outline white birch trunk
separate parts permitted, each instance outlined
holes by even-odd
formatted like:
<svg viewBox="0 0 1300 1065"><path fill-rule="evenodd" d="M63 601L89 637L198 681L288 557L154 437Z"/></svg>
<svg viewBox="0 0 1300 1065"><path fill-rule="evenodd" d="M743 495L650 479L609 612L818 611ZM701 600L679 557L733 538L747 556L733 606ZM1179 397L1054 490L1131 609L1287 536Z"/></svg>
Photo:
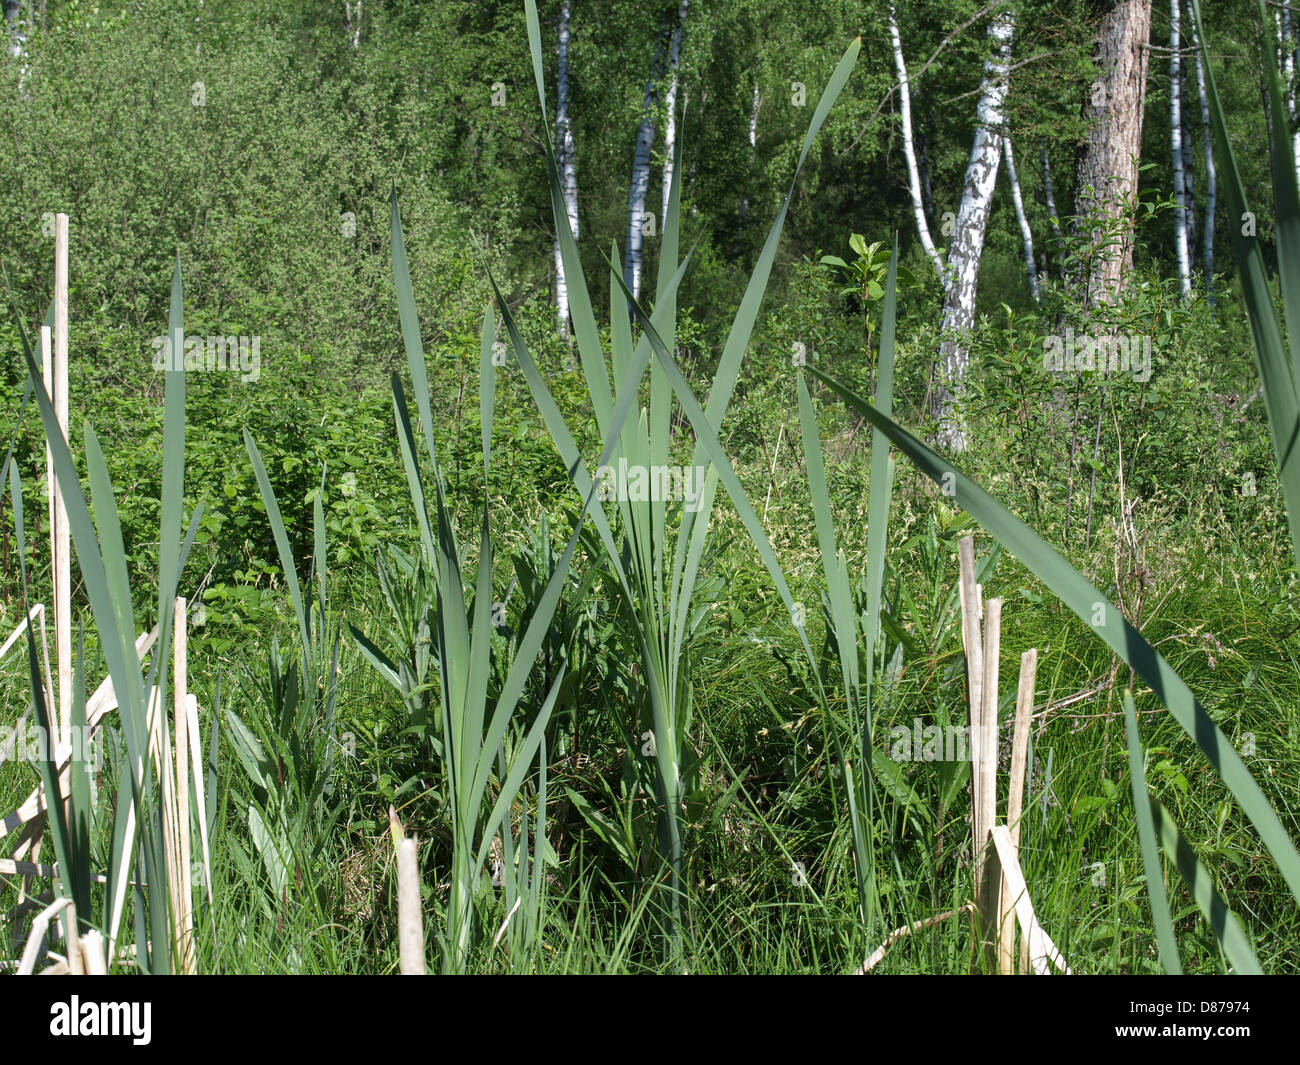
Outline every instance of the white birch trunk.
<svg viewBox="0 0 1300 1065"><path fill-rule="evenodd" d="M23 57L25 41L20 17L21 7L19 0L4 0L4 11L10 56L18 60Z"/></svg>
<svg viewBox="0 0 1300 1065"><path fill-rule="evenodd" d="M1170 121L1174 202L1174 228L1176 258L1182 297L1187 300L1191 295L1191 271L1187 219L1186 172L1183 149L1182 111L1181 46L1181 0L1170 0Z"/></svg>
<svg viewBox="0 0 1300 1065"><path fill-rule="evenodd" d="M1296 43L1293 37L1293 28L1290 7L1283 7L1280 13L1274 15L1279 41L1279 58L1280 72L1286 88L1285 96L1292 128L1297 131L1293 134L1293 160L1298 172L1300 172L1300 130L1297 126L1298 109L1295 84Z"/></svg>
<svg viewBox="0 0 1300 1065"><path fill-rule="evenodd" d="M558 38L556 141L557 167L560 173L568 223L575 242L579 235L576 168L573 133L569 107L568 53L570 38L570 0L562 0ZM570 312L567 284L558 233L555 240L556 298L559 333L563 338L568 335Z"/></svg>
<svg viewBox="0 0 1300 1065"><path fill-rule="evenodd" d="M345 32L351 47L356 51L359 47L361 32L362 10L362 0L345 0Z"/></svg>
<svg viewBox="0 0 1300 1065"><path fill-rule="evenodd" d="M676 130L675 117L678 91L680 55L685 23L691 0L681 0L678 24L674 32L671 46L669 63L670 81L666 99L665 134L665 160L662 176L662 209L660 217L661 223L666 219L668 208L674 168Z"/></svg>
<svg viewBox="0 0 1300 1065"><path fill-rule="evenodd" d="M643 99L643 113L636 141L631 187L629 191L627 252L624 268L624 283L639 301L646 225L646 205L650 178L651 154L656 131L656 115L659 87L664 72L665 42L662 35L656 42L655 55Z"/></svg>
<svg viewBox="0 0 1300 1065"><path fill-rule="evenodd" d="M760 89L757 80L754 86L751 113L749 125L749 142L751 146L750 163L751 173L755 165L756 161L757 124L760 105ZM749 204L748 196L743 194L739 211L739 225L737 231L737 238L733 245L733 254L738 253L740 231L744 226L747 219Z"/></svg>
<svg viewBox="0 0 1300 1065"><path fill-rule="evenodd" d="M889 11L889 27L896 71L899 81L900 110L904 152L908 172L909 190L920 240L923 248L934 265L942 286L947 289L949 281L946 265L932 238L925 214L913 135L911 115L909 80L894 8L891 4Z"/></svg>
<svg viewBox="0 0 1300 1065"><path fill-rule="evenodd" d="M967 433L956 408L963 397L969 361L966 336L974 325L976 287L991 200L1002 150L1003 108L1008 90L1010 61L1014 32L1013 13L1004 9L995 16L987 31L992 53L985 62L977 113L977 129L965 177L955 230L948 254L950 280L945 293L941 331L943 337L931 392L931 412L938 424L937 444L959 452L967 449Z"/></svg>
<svg viewBox="0 0 1300 1065"><path fill-rule="evenodd" d="M1048 213L1049 221L1058 255L1063 258L1065 250L1064 243L1064 233L1054 197L1054 188L1050 160L1045 142L1040 141L1040 158L1043 180L1045 203ZM1063 268L1058 260L1058 269Z"/></svg>
<svg viewBox="0 0 1300 1065"><path fill-rule="evenodd" d="M1012 145L1009 137L1003 136L1003 150L1016 214L1022 234L1028 279L1033 299L1038 302L1040 298L1040 292L1032 233L1024 207L1022 193L1014 160Z"/></svg>
<svg viewBox="0 0 1300 1065"><path fill-rule="evenodd" d="M1215 213L1217 205L1217 175L1214 159L1204 65L1194 18L1189 18L1188 25L1192 45L1195 50L1195 68L1201 115L1202 137L1206 174L1206 195L1205 212L1202 236L1203 243L1202 262L1208 302L1214 304L1213 276L1214 272L1214 241Z"/></svg>

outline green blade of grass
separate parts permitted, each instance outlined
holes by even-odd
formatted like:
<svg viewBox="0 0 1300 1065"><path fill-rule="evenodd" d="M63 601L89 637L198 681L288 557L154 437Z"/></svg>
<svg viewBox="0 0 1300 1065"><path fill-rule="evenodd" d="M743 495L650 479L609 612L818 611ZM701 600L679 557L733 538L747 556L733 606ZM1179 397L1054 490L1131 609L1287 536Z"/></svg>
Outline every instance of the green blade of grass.
<svg viewBox="0 0 1300 1065"><path fill-rule="evenodd" d="M1239 921L1215 886L1213 879L1197 858L1195 851L1183 835L1166 808L1155 797L1148 797L1150 812L1155 822L1163 849L1175 862L1181 876L1191 890L1197 904L1209 923L1227 958L1240 975L1264 975Z"/></svg>
<svg viewBox="0 0 1300 1065"><path fill-rule="evenodd" d="M296 570L296 563L287 537L284 523L276 495L268 477L260 451L248 430L244 428L243 432L246 449L249 455L277 550L302 640L302 654L307 656L311 643L307 616Z"/></svg>
<svg viewBox="0 0 1300 1065"><path fill-rule="evenodd" d="M1243 233L1249 211L1242 182L1228 136L1209 53L1208 39L1201 21L1199 0L1192 1L1204 63L1207 100L1219 163L1220 180L1228 206L1229 230L1251 324L1256 356L1285 504L1295 561L1300 570L1300 381L1300 232L1300 197L1297 192L1289 126L1282 105L1272 48L1263 47L1266 80L1273 110L1270 138L1282 294L1291 333L1290 358L1275 311L1258 237ZM1270 25L1261 3L1261 25Z"/></svg>
<svg viewBox="0 0 1300 1065"><path fill-rule="evenodd" d="M1159 857L1155 824L1149 802L1150 796L1145 781L1143 752L1138 731L1137 720L1131 691L1126 689L1123 696L1125 713L1130 778L1147 885L1159 950L1160 960L1165 972L1171 975L1181 975L1182 970Z"/></svg>
<svg viewBox="0 0 1300 1065"><path fill-rule="evenodd" d="M853 392L811 367L811 372L841 397L845 404L872 423L929 478L952 493L953 501L1009 550L1069 607L1085 624L1153 689L1186 733L1197 743L1260 834L1297 900L1300 900L1300 857L1273 808L1234 749L1175 670L1124 617L1120 611L1037 534L952 465Z"/></svg>
<svg viewBox="0 0 1300 1065"><path fill-rule="evenodd" d="M547 109L540 29L535 0L526 0L525 5L530 51L543 121L542 126L552 208L565 274L570 313L582 368L601 439L609 435L614 404L593 308L581 261L569 222L551 139L551 128Z"/></svg>

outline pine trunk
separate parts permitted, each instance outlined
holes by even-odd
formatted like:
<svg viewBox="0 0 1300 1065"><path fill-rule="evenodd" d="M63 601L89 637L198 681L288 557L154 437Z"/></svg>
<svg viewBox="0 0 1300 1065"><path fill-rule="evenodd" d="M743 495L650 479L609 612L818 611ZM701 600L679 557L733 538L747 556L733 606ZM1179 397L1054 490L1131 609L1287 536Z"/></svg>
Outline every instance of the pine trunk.
<svg viewBox="0 0 1300 1065"><path fill-rule="evenodd" d="M1147 46L1151 23L1151 0L1101 0L1101 18L1092 58L1099 72L1085 107L1090 126L1077 164L1077 214L1088 217L1085 235L1092 250L1079 281L1084 288L1084 304L1093 307L1116 300L1133 259L1133 201L1136 197L1147 70Z"/></svg>

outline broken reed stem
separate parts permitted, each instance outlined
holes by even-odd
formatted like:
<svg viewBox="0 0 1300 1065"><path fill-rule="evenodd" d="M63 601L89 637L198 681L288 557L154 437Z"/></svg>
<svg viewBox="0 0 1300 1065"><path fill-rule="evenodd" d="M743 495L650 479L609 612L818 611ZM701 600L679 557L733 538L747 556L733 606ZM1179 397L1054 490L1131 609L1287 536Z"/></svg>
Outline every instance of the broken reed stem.
<svg viewBox="0 0 1300 1065"><path fill-rule="evenodd" d="M71 747L72 685L71 613L70 598L70 528L67 513L51 468L51 485L55 487L51 528L56 649L59 680L58 684L59 726L60 740L65 747ZM53 391L50 398L64 442L68 439L69 407L68 384L68 350L69 234L67 213L58 213L55 217L55 276L53 354Z"/></svg>
<svg viewBox="0 0 1300 1065"><path fill-rule="evenodd" d="M883 943L870 955L859 969L855 975L864 975L869 972L883 959L888 948L901 939L951 918L959 914L974 911L974 904L969 902L962 906L938 915L916 921L896 929L888 935Z"/></svg>
<svg viewBox="0 0 1300 1065"><path fill-rule="evenodd" d="M1004 826L997 826L993 831L992 836L995 852L1002 863L1002 868L1011 888L1016 916L1021 927L1022 935L1028 944L1029 959L1034 971L1041 975L1049 974L1053 965L1063 974L1070 975L1071 970L1046 932L1038 922L1015 851L1008 828Z"/></svg>
<svg viewBox="0 0 1300 1065"><path fill-rule="evenodd" d="M417 854L417 842L415 838L406 838L394 808L390 804L389 815L390 831L394 842L397 864L399 949L399 972L403 975L426 975L423 923Z"/></svg>
<svg viewBox="0 0 1300 1065"><path fill-rule="evenodd" d="M971 813L975 868L975 885L978 893L982 869L981 842L985 834L981 832L982 790L982 777L979 771L982 734L980 727L983 678L982 645L972 537L968 536L961 538L958 547L960 572L959 581L963 648L966 661L970 720L972 775L971 782L972 794Z"/></svg>
<svg viewBox="0 0 1300 1065"><path fill-rule="evenodd" d="M101 933L95 929L90 929L81 938L81 956L84 969L86 975L107 975L107 968L104 939Z"/></svg>
<svg viewBox="0 0 1300 1065"><path fill-rule="evenodd" d="M189 777L189 744L187 706L187 639L185 598L177 597L174 602L173 706L175 735L175 766L179 881L178 890L180 909L176 918L179 930L180 956L179 971L191 975L195 970L190 826Z"/></svg>
<svg viewBox="0 0 1300 1065"><path fill-rule="evenodd" d="M1028 743L1036 677L1037 649L1030 649L1022 654L1019 679L1008 796L1007 821L1013 846L1018 860L1020 834L1027 765ZM1015 931L1014 900L1011 896L1011 887L1004 874L1002 881L1001 922L999 941L999 973L1005 975L1015 973ZM1027 959L1028 937L1022 939L1022 956ZM1022 973L1029 971L1027 961L1021 968Z"/></svg>
<svg viewBox="0 0 1300 1065"><path fill-rule="evenodd" d="M980 714L980 818L981 832L975 844L985 855L981 879L976 900L980 911L981 938L986 969L991 971L997 963L995 931L999 919L1001 878L996 859L988 845L988 835L997 823L998 713L1001 609L1003 600L996 598L984 602L984 628L982 696Z"/></svg>
<svg viewBox="0 0 1300 1065"><path fill-rule="evenodd" d="M57 585L58 573L55 531L57 523L56 509L60 501L50 444L47 436L45 448L48 525L50 542L51 578L51 603L56 631L56 655L58 626L57 613L58 605ZM41 618L45 673L47 720L54 724L59 739L63 734L56 701L55 676L51 669L48 641L44 616ZM41 325L40 340L44 386L52 406L55 402L52 332L50 327Z"/></svg>
<svg viewBox="0 0 1300 1065"><path fill-rule="evenodd" d="M162 798L161 813L171 929L173 971L177 970L183 942L181 915L180 879L175 778L172 768L174 759L167 713L162 703L160 687L156 686L150 690L147 718L151 752L157 771Z"/></svg>

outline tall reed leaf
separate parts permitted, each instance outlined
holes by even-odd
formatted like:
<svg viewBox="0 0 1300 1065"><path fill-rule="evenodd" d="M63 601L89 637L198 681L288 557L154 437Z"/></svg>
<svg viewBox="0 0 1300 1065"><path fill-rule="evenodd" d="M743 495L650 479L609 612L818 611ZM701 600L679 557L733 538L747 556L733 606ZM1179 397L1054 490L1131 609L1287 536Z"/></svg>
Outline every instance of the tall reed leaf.
<svg viewBox="0 0 1300 1065"><path fill-rule="evenodd" d="M1182 972L1157 846L1157 835L1145 779L1144 757L1138 730L1136 714L1131 691L1126 689L1123 696L1124 703L1131 785L1142 852L1146 881L1159 948L1160 961L1166 973L1179 976Z"/></svg>
<svg viewBox="0 0 1300 1065"><path fill-rule="evenodd" d="M1206 76L1206 92L1219 167L1228 208L1228 226L1252 329L1256 357L1287 514L1295 560L1300 571L1300 198L1292 148L1292 135L1272 46L1266 43L1261 49L1269 107L1269 138L1279 276L1290 349L1283 339L1284 326L1277 319L1256 227L1256 216L1250 212L1220 102L1198 0L1192 0ZM1262 0L1259 4L1260 26L1272 25Z"/></svg>
<svg viewBox="0 0 1300 1065"><path fill-rule="evenodd" d="M691 702L689 661L691 621L717 480L722 477L735 497L740 485L717 439L775 256L790 197L784 200L739 307L710 392L707 413L698 405L672 359L676 325L676 296L686 262L679 264L681 137L663 230L654 311L648 315L623 286L616 248L606 264L610 272L610 361L615 377L613 390L579 253L569 224L550 135L539 20L534 0L525 0L529 40L543 123L550 193L580 361L599 435L607 443L596 472L638 468L668 484L672 402L675 393L698 436L691 464L680 476L691 476L694 499L677 507L654 491L633 500L631 492L614 491L619 535L599 504L590 511L621 593L622 607L637 646L650 709L661 853L668 869L670 954L679 952L684 855L680 823L681 803L689 783L684 777ZM597 486L498 291L498 305L520 367L576 489L588 504ZM790 189L833 103L846 84L861 44L852 44L836 69L815 111ZM634 422L627 420L648 366L650 373L648 405ZM627 319L628 307L643 329L635 343ZM751 535L767 540L750 507ZM674 541L671 569L665 570L670 538ZM779 574L774 555L768 567ZM788 608L794 601L785 588Z"/></svg>

